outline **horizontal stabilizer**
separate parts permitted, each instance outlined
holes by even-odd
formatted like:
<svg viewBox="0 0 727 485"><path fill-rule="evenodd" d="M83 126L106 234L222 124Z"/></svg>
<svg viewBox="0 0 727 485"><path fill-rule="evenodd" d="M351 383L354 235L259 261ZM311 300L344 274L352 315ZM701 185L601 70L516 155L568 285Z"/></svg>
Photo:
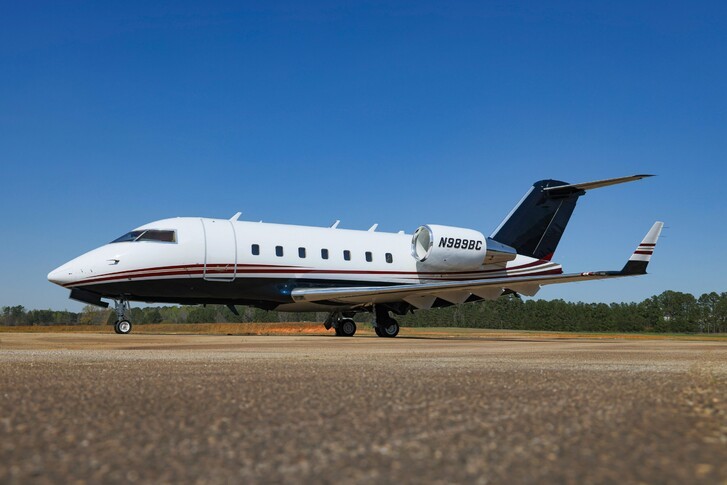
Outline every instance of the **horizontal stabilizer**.
<svg viewBox="0 0 727 485"><path fill-rule="evenodd" d="M576 192L585 191L602 187L624 183L634 181L653 176L649 174L640 174L631 176L607 179L603 180L581 183L560 185L548 187L544 187L542 190L552 196L567 195Z"/></svg>

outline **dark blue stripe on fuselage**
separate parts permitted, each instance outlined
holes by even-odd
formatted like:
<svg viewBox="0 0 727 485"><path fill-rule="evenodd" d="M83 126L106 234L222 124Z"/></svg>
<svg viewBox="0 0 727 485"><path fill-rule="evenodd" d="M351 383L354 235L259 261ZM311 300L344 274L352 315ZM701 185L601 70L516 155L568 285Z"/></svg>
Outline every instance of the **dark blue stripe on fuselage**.
<svg viewBox="0 0 727 485"><path fill-rule="evenodd" d="M212 281L201 278L178 278L107 282L80 286L84 290L96 293L105 298L118 298L122 295L129 300L151 303L249 305L268 309L272 309L282 304L293 303L291 293L294 288L319 288L372 286L372 281L357 281L333 279L298 279L274 278L238 278L233 281ZM390 286L398 283L376 282L375 286Z"/></svg>

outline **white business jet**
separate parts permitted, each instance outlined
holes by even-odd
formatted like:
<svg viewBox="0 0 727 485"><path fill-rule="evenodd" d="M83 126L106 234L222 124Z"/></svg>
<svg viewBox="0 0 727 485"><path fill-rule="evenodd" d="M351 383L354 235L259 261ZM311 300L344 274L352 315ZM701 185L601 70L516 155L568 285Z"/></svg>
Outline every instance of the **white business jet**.
<svg viewBox="0 0 727 485"><path fill-rule="evenodd" d="M595 188L642 179L648 174L575 184L552 180L537 181L489 238L477 230L430 224L419 227L413 234L376 232L376 224L366 231L338 229L338 222L327 228L239 221L239 213L229 219L189 217L166 219L146 224L53 270L47 279L70 290L70 298L90 304L109 307L102 299L113 299L117 316L115 331L127 335L131 330L129 301L187 304L225 304L236 314L236 305L247 305L269 310L331 312L324 325L340 336L353 336L357 329L352 317L359 312L372 312L376 334L381 337L396 337L400 327L391 314L402 315L415 310L497 298L511 292L533 297L543 285L629 276L644 274L664 223L656 222L621 270L567 273L551 259L580 196Z"/></svg>

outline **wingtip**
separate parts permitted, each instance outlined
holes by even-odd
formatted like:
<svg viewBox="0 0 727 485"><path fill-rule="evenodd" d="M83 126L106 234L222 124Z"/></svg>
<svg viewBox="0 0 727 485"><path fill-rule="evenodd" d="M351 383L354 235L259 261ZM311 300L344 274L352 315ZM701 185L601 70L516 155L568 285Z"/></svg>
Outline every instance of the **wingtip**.
<svg viewBox="0 0 727 485"><path fill-rule="evenodd" d="M639 275L646 274L646 269L653 254L663 226L663 222L657 220L652 226L642 241L633 253L621 271L621 275Z"/></svg>

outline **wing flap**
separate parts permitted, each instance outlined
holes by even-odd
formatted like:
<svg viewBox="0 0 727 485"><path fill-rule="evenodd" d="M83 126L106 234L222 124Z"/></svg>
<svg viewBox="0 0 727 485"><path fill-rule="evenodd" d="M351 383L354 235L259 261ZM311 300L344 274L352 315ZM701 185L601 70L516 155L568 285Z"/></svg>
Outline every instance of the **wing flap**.
<svg viewBox="0 0 727 485"><path fill-rule="evenodd" d="M431 308L437 297L429 295L417 295L413 294L403 298L404 301L419 309L427 309Z"/></svg>
<svg viewBox="0 0 727 485"><path fill-rule="evenodd" d="M488 300L494 300L500 297L505 290L503 287L485 287L481 288L477 288L473 290L473 294L483 299Z"/></svg>

